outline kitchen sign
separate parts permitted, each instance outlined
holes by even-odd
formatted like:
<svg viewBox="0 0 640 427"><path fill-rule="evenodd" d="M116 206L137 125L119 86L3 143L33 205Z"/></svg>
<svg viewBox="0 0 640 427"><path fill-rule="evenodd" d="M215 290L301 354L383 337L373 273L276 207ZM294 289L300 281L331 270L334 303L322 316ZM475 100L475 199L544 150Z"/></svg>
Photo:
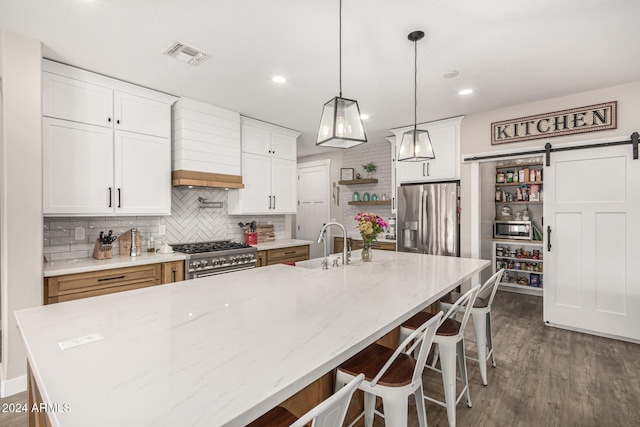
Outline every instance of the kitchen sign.
<svg viewBox="0 0 640 427"><path fill-rule="evenodd" d="M492 145L546 138L564 135L598 131L617 128L617 101L604 103L543 114L491 123Z"/></svg>

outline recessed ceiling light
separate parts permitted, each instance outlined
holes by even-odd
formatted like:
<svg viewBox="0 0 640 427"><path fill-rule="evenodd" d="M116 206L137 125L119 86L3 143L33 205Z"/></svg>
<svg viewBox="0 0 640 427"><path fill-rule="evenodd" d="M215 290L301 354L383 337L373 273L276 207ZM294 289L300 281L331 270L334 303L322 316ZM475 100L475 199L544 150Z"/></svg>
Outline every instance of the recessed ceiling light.
<svg viewBox="0 0 640 427"><path fill-rule="evenodd" d="M473 89L462 89L464 90L460 90L459 93L461 95L468 95L472 93L473 93Z"/></svg>
<svg viewBox="0 0 640 427"><path fill-rule="evenodd" d="M459 72L455 70L451 70L446 72L443 74L443 77L448 79L457 77L459 74Z"/></svg>
<svg viewBox="0 0 640 427"><path fill-rule="evenodd" d="M273 82L278 83L284 83L288 80L283 76L274 76L272 79Z"/></svg>
<svg viewBox="0 0 640 427"><path fill-rule="evenodd" d="M367 114L361 114L360 117L363 120L367 120L371 117Z"/></svg>

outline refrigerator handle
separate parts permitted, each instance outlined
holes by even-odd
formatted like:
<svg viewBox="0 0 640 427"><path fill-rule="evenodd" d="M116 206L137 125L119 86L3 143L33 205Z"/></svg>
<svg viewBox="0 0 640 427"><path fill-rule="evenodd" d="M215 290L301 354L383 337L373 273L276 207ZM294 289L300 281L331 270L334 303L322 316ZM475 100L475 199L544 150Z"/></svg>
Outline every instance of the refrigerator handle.
<svg viewBox="0 0 640 427"><path fill-rule="evenodd" d="M420 235L419 252L422 253L426 253L426 233L427 211L428 195L425 191L421 191L420 198L420 216L419 231Z"/></svg>

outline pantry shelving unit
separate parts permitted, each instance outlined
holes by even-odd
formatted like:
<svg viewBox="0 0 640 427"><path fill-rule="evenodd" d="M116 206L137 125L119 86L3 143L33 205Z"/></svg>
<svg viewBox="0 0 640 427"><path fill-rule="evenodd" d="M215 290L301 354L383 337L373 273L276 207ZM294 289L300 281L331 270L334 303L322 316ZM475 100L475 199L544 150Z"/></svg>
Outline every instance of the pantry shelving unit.
<svg viewBox="0 0 640 427"><path fill-rule="evenodd" d="M505 273L500 284L500 289L508 291L540 296L543 292L543 242L539 240L523 240L494 238L492 248L493 272L505 267ZM496 220L519 220L512 216L508 218L502 215L501 206L520 206L525 205L525 209L531 209L530 215L541 227L543 198L542 162L531 162L523 161L507 164L497 165L495 185L496 195L495 203L496 207Z"/></svg>

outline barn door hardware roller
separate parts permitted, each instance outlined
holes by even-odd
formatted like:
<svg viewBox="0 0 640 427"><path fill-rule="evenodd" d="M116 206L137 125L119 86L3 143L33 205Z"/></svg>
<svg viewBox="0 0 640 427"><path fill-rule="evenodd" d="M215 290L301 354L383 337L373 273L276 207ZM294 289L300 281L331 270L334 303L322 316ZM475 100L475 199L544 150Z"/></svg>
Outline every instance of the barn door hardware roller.
<svg viewBox="0 0 640 427"><path fill-rule="evenodd" d="M631 143L633 151L633 159L635 160L639 159L638 146L640 134L637 132L633 132L630 137L630 140L602 143L568 147L552 148L550 143L545 144L546 166L550 166L550 156L551 152L564 151L575 150L580 149L595 148L611 146L623 145Z"/></svg>

